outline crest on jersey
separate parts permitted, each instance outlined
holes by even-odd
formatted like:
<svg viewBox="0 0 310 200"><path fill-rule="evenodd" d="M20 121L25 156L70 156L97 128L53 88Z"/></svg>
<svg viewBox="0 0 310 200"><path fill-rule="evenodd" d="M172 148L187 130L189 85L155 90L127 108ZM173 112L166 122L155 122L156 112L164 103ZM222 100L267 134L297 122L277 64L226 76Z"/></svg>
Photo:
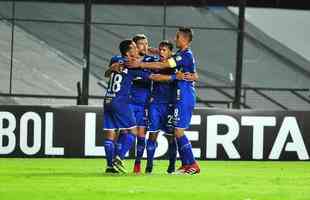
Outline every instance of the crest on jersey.
<svg viewBox="0 0 310 200"><path fill-rule="evenodd" d="M126 74L128 73L128 69L126 67L125 70L124 68L122 72Z"/></svg>
<svg viewBox="0 0 310 200"><path fill-rule="evenodd" d="M148 61L146 62L150 61L151 57L147 57L146 59L145 57L145 61Z"/></svg>
<svg viewBox="0 0 310 200"><path fill-rule="evenodd" d="M182 57L180 56L178 56L174 59L177 61L178 61L182 60Z"/></svg>

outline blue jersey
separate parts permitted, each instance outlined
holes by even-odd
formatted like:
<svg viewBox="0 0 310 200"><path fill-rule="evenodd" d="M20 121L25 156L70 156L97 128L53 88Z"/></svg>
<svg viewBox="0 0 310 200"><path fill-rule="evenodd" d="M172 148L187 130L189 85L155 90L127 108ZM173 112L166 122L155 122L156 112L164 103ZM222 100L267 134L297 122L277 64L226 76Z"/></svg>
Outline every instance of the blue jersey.
<svg viewBox="0 0 310 200"><path fill-rule="evenodd" d="M142 79L144 78L139 76L133 80L133 84L131 88L130 95L131 99L131 103L135 104L144 105L148 104L151 92L151 80ZM154 62L159 61L159 58L158 57L146 55L143 59L143 62ZM150 72L150 70L146 69L135 69L138 71L146 72Z"/></svg>
<svg viewBox="0 0 310 200"><path fill-rule="evenodd" d="M174 104L176 99L176 81L172 81L160 82L155 81L153 82L152 93L152 103L157 103L162 104L160 103L168 104L166 103L173 104ZM156 73L170 75L175 74L175 70L171 68L168 68L160 70L153 72Z"/></svg>
<svg viewBox="0 0 310 200"><path fill-rule="evenodd" d="M150 72L143 71L141 70L129 69L125 67L122 71L121 73L114 72L110 75L110 79L108 84L108 88L106 92L105 98L106 100L121 101L124 103L129 103L129 98L132 85L132 82L135 77L140 77L147 80L150 75ZM116 62L122 63L126 62L127 58L122 56L113 56L111 60L110 64L112 64Z"/></svg>
<svg viewBox="0 0 310 200"><path fill-rule="evenodd" d="M187 50L178 51L173 57L174 63L175 61L176 66L175 66L177 70L183 72L183 73L187 72L194 73L196 72L196 64L195 59L191 50L189 49L185 49ZM194 87L194 82L192 81L181 80L177 80L177 100L182 102L186 102L188 104L194 105L195 103L196 95Z"/></svg>

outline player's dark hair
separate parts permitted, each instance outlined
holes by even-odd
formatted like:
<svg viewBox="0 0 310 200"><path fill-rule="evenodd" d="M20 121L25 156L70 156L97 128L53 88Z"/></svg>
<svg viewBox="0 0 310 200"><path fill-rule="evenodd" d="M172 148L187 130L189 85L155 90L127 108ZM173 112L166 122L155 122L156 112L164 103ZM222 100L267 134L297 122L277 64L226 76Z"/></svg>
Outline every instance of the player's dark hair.
<svg viewBox="0 0 310 200"><path fill-rule="evenodd" d="M122 56L126 56L126 54L131 48L131 46L130 46L133 42L132 40L126 39L128 40L123 40L119 45L119 50Z"/></svg>
<svg viewBox="0 0 310 200"><path fill-rule="evenodd" d="M134 36L132 40L136 43L140 40L147 39L146 35L142 34L138 34Z"/></svg>
<svg viewBox="0 0 310 200"><path fill-rule="evenodd" d="M177 30L180 32L183 34L185 34L188 38L190 43L192 41L193 37L193 30L191 28L187 27L181 27Z"/></svg>
<svg viewBox="0 0 310 200"><path fill-rule="evenodd" d="M171 51L173 50L173 43L167 40L163 40L165 41L161 41L159 44L159 47L163 46L166 47Z"/></svg>

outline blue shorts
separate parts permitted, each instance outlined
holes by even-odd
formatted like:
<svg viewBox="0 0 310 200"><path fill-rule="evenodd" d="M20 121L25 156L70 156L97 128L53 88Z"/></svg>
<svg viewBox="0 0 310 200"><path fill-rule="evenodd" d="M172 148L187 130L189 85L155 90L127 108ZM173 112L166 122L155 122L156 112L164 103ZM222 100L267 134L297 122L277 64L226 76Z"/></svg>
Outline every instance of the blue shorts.
<svg viewBox="0 0 310 200"><path fill-rule="evenodd" d="M189 128L192 116L193 111L194 109L194 105L187 103L179 101L178 101L175 106L174 115L174 127L177 128L185 129Z"/></svg>
<svg viewBox="0 0 310 200"><path fill-rule="evenodd" d="M104 104L103 128L105 130L125 129L129 129L132 128L136 126L136 121L131 105L127 103L121 102L114 102L112 99L112 102Z"/></svg>
<svg viewBox="0 0 310 200"><path fill-rule="evenodd" d="M140 127L147 127L147 117L148 119L147 114L148 114L147 107L145 105L141 104L135 104L131 103L130 105L132 108L136 121L137 126Z"/></svg>
<svg viewBox="0 0 310 200"><path fill-rule="evenodd" d="M150 104L149 111L149 127L148 131L152 132L163 131L166 133L174 133L173 120L174 106L175 105L162 103L163 104L157 103L152 103L154 104Z"/></svg>

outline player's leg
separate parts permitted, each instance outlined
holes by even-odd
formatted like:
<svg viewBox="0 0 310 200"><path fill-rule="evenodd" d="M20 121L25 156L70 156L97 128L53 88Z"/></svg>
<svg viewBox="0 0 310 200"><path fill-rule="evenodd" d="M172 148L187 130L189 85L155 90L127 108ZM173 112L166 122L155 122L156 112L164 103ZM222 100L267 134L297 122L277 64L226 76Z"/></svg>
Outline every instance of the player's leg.
<svg viewBox="0 0 310 200"><path fill-rule="evenodd" d="M176 121L175 128L175 134L179 152L180 156L182 159L182 166L179 171L191 174L199 173L200 169L197 162L195 160L192 150L192 146L186 135L184 133L185 129L189 127L193 109L193 107L186 104L181 103L177 103L176 105L175 112L175 117Z"/></svg>
<svg viewBox="0 0 310 200"><path fill-rule="evenodd" d="M124 149L124 145L123 145L127 139L127 130L123 129L125 130L120 130L119 133L118 137L115 143L116 149L115 157L116 156L120 157L123 161L125 155L123 155Z"/></svg>
<svg viewBox="0 0 310 200"><path fill-rule="evenodd" d="M174 133L173 118L174 110L174 106L172 105L167 105L167 107L166 124L165 131L168 142L168 156L169 164L167 169L167 173L171 173L175 172L175 166L177 154L177 146L175 137Z"/></svg>
<svg viewBox="0 0 310 200"><path fill-rule="evenodd" d="M115 153L115 146L114 142L115 138L115 131L113 130L105 130L104 133L105 137L104 146L106 155L106 159L107 163L106 173L118 173L118 171L113 165L113 161Z"/></svg>
<svg viewBox="0 0 310 200"><path fill-rule="evenodd" d="M118 173L118 172L113 166L113 161L115 153L115 143L114 143L116 135L114 128L115 128L115 124L114 122L113 115L110 111L110 107L109 105L105 105L104 112L103 126L104 132L104 139L105 137L104 144L107 164L106 173Z"/></svg>
<svg viewBox="0 0 310 200"><path fill-rule="evenodd" d="M141 171L141 160L143 156L144 150L146 145L145 136L146 128L144 127L137 127L137 139L136 152L136 156L134 166L134 170L133 168L134 173L140 173Z"/></svg>
<svg viewBox="0 0 310 200"><path fill-rule="evenodd" d="M134 128L128 129L122 129L122 130L119 135L117 142L117 151L116 155L122 160L124 160L125 156L129 151L133 145L135 141L137 133L137 131L135 127Z"/></svg>
<svg viewBox="0 0 310 200"><path fill-rule="evenodd" d="M134 144L136 139L137 132L135 126L134 128L128 129L123 129L120 133L117 141L116 150L116 155L114 160L113 161L113 165L120 171L124 173L128 173L127 172L125 165L123 161L125 158L125 156L130 150Z"/></svg>
<svg viewBox="0 0 310 200"><path fill-rule="evenodd" d="M149 136L147 142L146 148L147 152L147 162L145 172L147 173L151 173L153 169L153 162L155 153L157 146L157 142L156 142L159 130L160 130L161 126L161 116L165 113L161 112L161 106L158 104L150 104L149 109L149 116Z"/></svg>
<svg viewBox="0 0 310 200"><path fill-rule="evenodd" d="M174 134L175 133L167 133L166 136L168 140L168 156L169 164L167 169L167 173L171 173L175 172L175 166L177 154L177 147L176 140Z"/></svg>
<svg viewBox="0 0 310 200"><path fill-rule="evenodd" d="M175 128L174 129L174 134L177 147L177 151L179 152L179 157L181 162L181 166L179 167L178 171L183 171L183 169L187 167L187 164L186 159L182 152L181 153L181 148L179 147L179 143L177 143L177 135L181 136L184 133L178 133L182 130L179 130ZM178 105L175 105L174 112L174 116L173 118L174 122L174 126L179 125L177 126L181 126L178 124L182 123L180 119L180 113L178 107L177 109ZM179 107L181 107L180 105Z"/></svg>
<svg viewBox="0 0 310 200"><path fill-rule="evenodd" d="M158 132L149 132L149 136L147 142L146 148L147 152L147 162L145 172L148 173L152 173L153 167L153 162L155 153L157 146L157 140Z"/></svg>
<svg viewBox="0 0 310 200"><path fill-rule="evenodd" d="M177 171L183 173L189 166L191 162L191 161L188 160L194 157L190 155L191 149L191 145L188 139L184 133L184 129L180 128L175 128L175 135L177 146L178 151L180 156L181 163L181 167Z"/></svg>
<svg viewBox="0 0 310 200"><path fill-rule="evenodd" d="M131 148L135 141L137 133L136 127L136 123L135 119L134 114L130 105L128 104L120 104L118 105L114 105L115 109L114 110L114 115L116 124L119 130L121 130L117 140L117 144L116 155L114 165L119 168L120 171L125 172L126 172L126 170L123 161L125 157L125 156Z"/></svg>
<svg viewBox="0 0 310 200"><path fill-rule="evenodd" d="M117 149L118 143L117 143L120 133L122 132L119 130L115 130L115 134L116 133L114 141L115 145L115 150L113 159L115 159L115 158L117 154L117 151L118 147Z"/></svg>
<svg viewBox="0 0 310 200"><path fill-rule="evenodd" d="M137 140L136 153L136 157L133 171L136 173L140 173L141 171L141 160L143 156L144 151L146 144L145 140L146 130L147 123L146 122L147 114L146 113L147 111L144 105L136 105L135 108L135 115L137 123Z"/></svg>

